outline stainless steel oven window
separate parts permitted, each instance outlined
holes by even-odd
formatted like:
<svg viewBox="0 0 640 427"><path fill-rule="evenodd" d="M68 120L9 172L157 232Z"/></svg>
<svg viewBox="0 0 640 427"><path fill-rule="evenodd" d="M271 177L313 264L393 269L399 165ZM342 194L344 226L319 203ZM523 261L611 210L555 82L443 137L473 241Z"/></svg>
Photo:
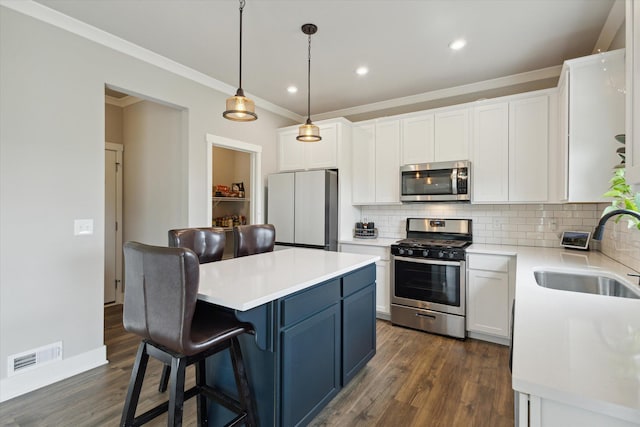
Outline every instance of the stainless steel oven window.
<svg viewBox="0 0 640 427"><path fill-rule="evenodd" d="M421 308L425 308L443 312L461 315L465 314L466 293L465 266L464 261L448 261L426 260L394 256L392 264L392 276L391 297L392 303Z"/></svg>

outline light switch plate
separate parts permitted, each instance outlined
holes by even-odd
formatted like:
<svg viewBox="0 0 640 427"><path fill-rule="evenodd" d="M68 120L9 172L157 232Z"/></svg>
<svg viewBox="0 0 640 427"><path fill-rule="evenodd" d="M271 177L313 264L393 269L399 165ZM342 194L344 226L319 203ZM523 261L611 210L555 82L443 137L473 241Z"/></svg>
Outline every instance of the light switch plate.
<svg viewBox="0 0 640 427"><path fill-rule="evenodd" d="M93 235L93 219L76 219L74 222L74 235L78 236L79 235Z"/></svg>

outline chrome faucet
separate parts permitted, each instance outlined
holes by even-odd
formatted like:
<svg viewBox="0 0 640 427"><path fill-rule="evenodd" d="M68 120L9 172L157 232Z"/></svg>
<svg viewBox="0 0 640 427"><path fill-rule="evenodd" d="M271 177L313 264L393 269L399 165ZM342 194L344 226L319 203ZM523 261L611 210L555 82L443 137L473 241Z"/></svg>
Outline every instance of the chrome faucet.
<svg viewBox="0 0 640 427"><path fill-rule="evenodd" d="M611 217L619 215L629 215L635 217L640 220L640 213L631 210L623 209L619 209L610 212L600 218L600 220L594 231L592 239L600 241L602 239L604 231L604 225Z"/></svg>
<svg viewBox="0 0 640 427"><path fill-rule="evenodd" d="M623 209L619 209L610 212L603 216L601 218L593 233L593 239L599 241L602 239L604 231L604 225L611 217L619 215L628 215L636 217L640 220L640 213L630 210ZM637 277L639 278L638 286L640 286L640 275L632 273L629 273L628 276Z"/></svg>

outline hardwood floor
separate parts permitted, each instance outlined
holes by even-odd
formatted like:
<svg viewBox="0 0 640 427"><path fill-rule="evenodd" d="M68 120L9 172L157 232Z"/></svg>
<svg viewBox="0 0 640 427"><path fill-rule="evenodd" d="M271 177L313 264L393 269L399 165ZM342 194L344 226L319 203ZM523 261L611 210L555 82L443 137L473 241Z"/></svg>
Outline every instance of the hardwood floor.
<svg viewBox="0 0 640 427"><path fill-rule="evenodd" d="M469 339L462 341L396 327L385 321L377 321L377 354L362 371L312 422L313 426L513 426L513 396L508 368L508 347ZM139 339L123 330L121 306L105 308L105 339L109 364L0 404L0 426L118 426L133 362ZM167 399L167 393L157 393L157 387L162 365L151 358L138 410L143 411ZM194 398L185 403L184 425L196 425L196 408ZM147 425L154 426L166 425L166 416L162 416ZM191 366L187 375L187 386L193 385L193 372Z"/></svg>

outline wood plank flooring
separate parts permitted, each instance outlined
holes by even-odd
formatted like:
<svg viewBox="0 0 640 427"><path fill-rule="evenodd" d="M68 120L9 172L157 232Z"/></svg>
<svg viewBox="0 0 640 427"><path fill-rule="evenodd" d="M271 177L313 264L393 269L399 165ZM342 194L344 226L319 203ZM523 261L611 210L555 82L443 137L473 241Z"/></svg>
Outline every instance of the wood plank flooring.
<svg viewBox="0 0 640 427"><path fill-rule="evenodd" d="M313 426L513 426L513 396L508 368L508 347L469 339L462 341L397 327L379 319L377 323L377 354L360 373L312 422ZM109 364L0 404L0 426L118 426L139 339L122 328L122 305L105 308L105 339ZM138 410L143 411L167 399L167 393L156 392L162 365L151 358ZM185 402L184 425L196 425L195 399ZM166 416L162 416L147 425L154 426L166 425ZM190 366L187 376L188 386L193 385L193 372Z"/></svg>

